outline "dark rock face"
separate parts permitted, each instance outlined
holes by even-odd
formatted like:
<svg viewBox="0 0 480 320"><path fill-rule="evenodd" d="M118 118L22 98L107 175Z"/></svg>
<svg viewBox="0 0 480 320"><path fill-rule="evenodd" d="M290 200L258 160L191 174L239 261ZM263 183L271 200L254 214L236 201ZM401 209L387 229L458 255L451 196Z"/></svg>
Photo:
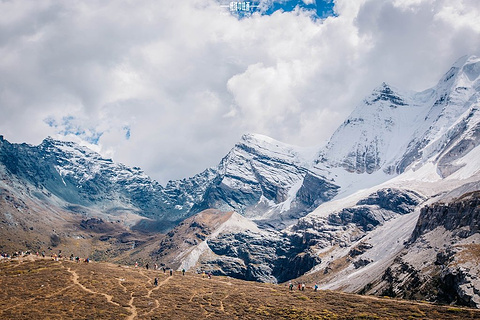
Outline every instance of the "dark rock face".
<svg viewBox="0 0 480 320"><path fill-rule="evenodd" d="M390 102L392 105L392 107L399 106L403 106L407 105L403 99L396 93L394 92L388 84L384 83L383 83L381 87L381 89L378 89L377 94L372 100L372 102L376 102L381 100L384 101Z"/></svg>
<svg viewBox="0 0 480 320"><path fill-rule="evenodd" d="M317 207L322 203L331 200L338 192L339 187L335 184L331 183L326 180L312 174L307 173L304 179L301 187L297 193L296 197L295 202L298 211L310 211Z"/></svg>
<svg viewBox="0 0 480 320"><path fill-rule="evenodd" d="M360 200L356 205L375 205L383 209L391 211L400 214L406 214L412 212L418 205L420 203L426 198L413 191L409 190L403 190L388 188L385 189L381 189L374 193L369 196L368 198Z"/></svg>
<svg viewBox="0 0 480 320"><path fill-rule="evenodd" d="M217 273L236 277L241 279L268 282L283 282L297 277L303 274L321 261L317 257L307 249L305 244L299 245L295 243L296 239L290 239L285 237L271 236L265 236L256 234L244 233L236 233L234 234L223 234L217 238L208 240L208 245L214 253L222 257L223 262L215 264L221 269Z"/></svg>
<svg viewBox="0 0 480 320"><path fill-rule="evenodd" d="M474 192L463 196L452 204L436 204L432 206L425 207L421 209L420 217L409 241L411 243L415 242L420 236L441 226L449 231L453 231L455 235L461 238L466 238L474 234L479 232L480 224L480 192Z"/></svg>
<svg viewBox="0 0 480 320"><path fill-rule="evenodd" d="M391 218L395 214L406 214L412 212L425 198L417 193L409 190L404 190L388 188L379 190L368 197L359 201L356 206L349 208L342 209L341 211L332 213L328 218L328 222L332 225L340 226L352 223L358 226L364 231L371 230Z"/></svg>
<svg viewBox="0 0 480 320"><path fill-rule="evenodd" d="M328 221L330 224L338 226L345 225L352 223L360 227L365 231L371 230L380 224L380 221L376 217L372 209L368 207L355 207L353 208L347 208L343 209L339 212L333 213L328 217Z"/></svg>

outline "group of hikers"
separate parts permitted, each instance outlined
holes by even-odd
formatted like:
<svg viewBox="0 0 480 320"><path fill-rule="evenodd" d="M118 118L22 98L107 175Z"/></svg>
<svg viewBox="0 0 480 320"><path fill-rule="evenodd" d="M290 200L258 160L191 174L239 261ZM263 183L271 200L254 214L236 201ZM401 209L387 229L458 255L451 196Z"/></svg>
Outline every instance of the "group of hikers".
<svg viewBox="0 0 480 320"><path fill-rule="evenodd" d="M159 265L155 263L153 266L153 268L150 268L150 266L147 262L145 265L145 269L148 270L161 270L165 274L167 273L167 269L170 276L173 276L173 272L174 272L172 268L169 268L165 266L157 266ZM158 279L156 276L154 280L154 285L157 286L158 284ZM139 261L135 262L135 268L139 268L139 263L137 262ZM185 276L185 274L186 270L184 269L181 270L183 276Z"/></svg>
<svg viewBox="0 0 480 320"><path fill-rule="evenodd" d="M298 290L300 291L304 291L306 286L304 282L299 282L297 285ZM314 291L318 291L318 287L319 288L317 283L314 283L314 286L312 287ZM291 282L289 282L289 290L292 291L294 287L293 283Z"/></svg>
<svg viewBox="0 0 480 320"><path fill-rule="evenodd" d="M145 269L148 270L162 270L165 275L168 269L170 276L174 275L173 274L173 270L172 268L164 267L166 266L159 267L158 264L155 263L153 267L154 268L150 268L150 266L147 262L147 264L145 264ZM135 262L135 268L139 268L139 263L137 262ZM185 275L185 269L182 270L183 275Z"/></svg>
<svg viewBox="0 0 480 320"><path fill-rule="evenodd" d="M16 251L11 254L4 252L0 253L0 258L5 259L9 259L19 257L23 257L31 254L31 251L27 251L29 250L25 251ZM38 253L37 254L38 256Z"/></svg>
<svg viewBox="0 0 480 320"><path fill-rule="evenodd" d="M11 254L5 253L1 253L0 256L1 259L9 259L28 256L33 254L37 257L39 257L46 258L47 256L44 250L40 252L36 250L35 254L30 251L17 251ZM50 259L54 261L66 260L67 258L63 255L61 250L60 249L58 254L54 253L50 254ZM80 257L76 256L72 253L69 259L72 261L76 261L77 263L81 261L86 262L84 263L89 263L90 261L89 257L82 259Z"/></svg>
<svg viewBox="0 0 480 320"><path fill-rule="evenodd" d="M9 259L13 258L26 256L32 254L30 251L17 251L12 254L4 253L0 253L0 259ZM153 266L152 270L162 270L165 275L168 271L170 276L173 276L173 269L165 266L159 266L156 262ZM74 261L78 263L82 261L89 264L90 260L88 257L82 259L72 253L70 256L69 260ZM65 259L60 250L58 254L51 254L50 256L52 260L58 261L61 259ZM208 271L202 270L202 278L212 279L212 272ZM304 282L298 282L297 287L299 291L305 291L306 286ZM40 256L44 258L46 257L45 250L40 253L38 251L34 254L38 257ZM290 291L293 291L295 285L290 281L288 285ZM314 291L318 291L319 287L316 282L312 287ZM158 279L156 276L154 279L154 285L157 286L158 284ZM148 270L150 269L150 265L145 263L145 269ZM139 268L139 263L135 261L135 268ZM183 276L185 276L186 269L181 270Z"/></svg>

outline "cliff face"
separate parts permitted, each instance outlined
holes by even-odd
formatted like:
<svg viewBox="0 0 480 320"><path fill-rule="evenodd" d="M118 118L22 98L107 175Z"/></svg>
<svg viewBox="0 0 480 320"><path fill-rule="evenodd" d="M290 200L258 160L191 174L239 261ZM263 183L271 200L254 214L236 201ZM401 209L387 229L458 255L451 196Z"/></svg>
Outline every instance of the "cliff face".
<svg viewBox="0 0 480 320"><path fill-rule="evenodd" d="M476 191L465 195L454 202L449 204L440 203L422 208L417 224L410 240L410 244L414 242L423 235L442 226L447 231L452 232L452 236L464 239L469 237L479 232L480 224L480 192Z"/></svg>
<svg viewBox="0 0 480 320"><path fill-rule="evenodd" d="M480 234L479 230L480 222L480 191L475 191L464 195L449 203L436 203L422 208L418 221L410 239L405 248L390 267L388 267L379 281L366 286L362 292L371 293L413 299L425 299L436 302L476 307L480 307L480 295L478 274L480 274Z"/></svg>

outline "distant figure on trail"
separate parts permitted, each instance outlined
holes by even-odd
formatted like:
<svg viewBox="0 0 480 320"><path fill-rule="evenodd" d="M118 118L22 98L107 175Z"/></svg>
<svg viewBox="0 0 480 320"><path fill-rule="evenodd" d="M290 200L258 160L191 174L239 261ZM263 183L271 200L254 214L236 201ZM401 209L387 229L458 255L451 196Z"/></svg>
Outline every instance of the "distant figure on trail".
<svg viewBox="0 0 480 320"><path fill-rule="evenodd" d="M138 262L135 262L135 268L138 268Z"/></svg>
<svg viewBox="0 0 480 320"><path fill-rule="evenodd" d="M182 269L182 275L185 276L185 269Z"/></svg>
<svg viewBox="0 0 480 320"><path fill-rule="evenodd" d="M306 290L305 289L305 283L302 283L301 288L302 291Z"/></svg>
<svg viewBox="0 0 480 320"><path fill-rule="evenodd" d="M164 267L162 267L164 275L166 272L166 268Z"/></svg>
<svg viewBox="0 0 480 320"><path fill-rule="evenodd" d="M154 266L154 270L158 270L158 266L155 262Z"/></svg>
<svg viewBox="0 0 480 320"><path fill-rule="evenodd" d="M158 284L158 278L155 278L154 281L154 286L157 286Z"/></svg>
<svg viewBox="0 0 480 320"><path fill-rule="evenodd" d="M146 267L146 270L150 269L149 268L149 264L147 263L145 267Z"/></svg>
<svg viewBox="0 0 480 320"><path fill-rule="evenodd" d="M212 275L212 274L209 270L208 274L208 278L211 279Z"/></svg>
<svg viewBox="0 0 480 320"><path fill-rule="evenodd" d="M206 278L205 277L206 274L204 270L202 272L202 278Z"/></svg>
<svg viewBox="0 0 480 320"><path fill-rule="evenodd" d="M316 282L314 285L314 291L317 291L318 290L318 286Z"/></svg>
<svg viewBox="0 0 480 320"><path fill-rule="evenodd" d="M173 270L171 267L169 272L170 274L171 277L173 274Z"/></svg>
<svg viewBox="0 0 480 320"><path fill-rule="evenodd" d="M293 289L293 283L291 282L289 282L289 290L292 291Z"/></svg>
<svg viewBox="0 0 480 320"><path fill-rule="evenodd" d="M79 263L80 259L77 255L75 258L76 263Z"/></svg>
<svg viewBox="0 0 480 320"><path fill-rule="evenodd" d="M300 292L301 288L301 283L298 283L298 289Z"/></svg>

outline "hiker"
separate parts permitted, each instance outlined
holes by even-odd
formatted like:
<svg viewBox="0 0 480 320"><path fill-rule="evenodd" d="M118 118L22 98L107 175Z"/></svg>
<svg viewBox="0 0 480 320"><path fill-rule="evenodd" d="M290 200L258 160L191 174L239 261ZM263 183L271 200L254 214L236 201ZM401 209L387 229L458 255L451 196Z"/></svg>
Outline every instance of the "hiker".
<svg viewBox="0 0 480 320"><path fill-rule="evenodd" d="M209 270L208 274L208 278L211 279L212 275L212 274Z"/></svg>
<svg viewBox="0 0 480 320"><path fill-rule="evenodd" d="M171 277L173 274L173 270L171 267L169 272L170 274Z"/></svg>
<svg viewBox="0 0 480 320"><path fill-rule="evenodd" d="M150 269L149 268L149 264L147 263L145 267L146 267L146 270Z"/></svg>
<svg viewBox="0 0 480 320"><path fill-rule="evenodd" d="M206 274L204 270L202 272L202 278L206 278L205 277Z"/></svg>
<svg viewBox="0 0 480 320"><path fill-rule="evenodd" d="M293 289L293 283L291 282L289 282L289 290L292 291Z"/></svg>
<svg viewBox="0 0 480 320"><path fill-rule="evenodd" d="M316 292L318 290L318 286L316 282L314 285L314 291Z"/></svg>
<svg viewBox="0 0 480 320"><path fill-rule="evenodd" d="M166 268L164 267L162 267L164 275L166 272Z"/></svg>
<svg viewBox="0 0 480 320"><path fill-rule="evenodd" d="M138 268L138 262L135 262L135 268Z"/></svg>
<svg viewBox="0 0 480 320"><path fill-rule="evenodd" d="M305 283L302 283L301 287L301 291L304 291L305 289Z"/></svg>
<svg viewBox="0 0 480 320"><path fill-rule="evenodd" d="M184 277L185 275L185 269L182 269L182 273Z"/></svg>
<svg viewBox="0 0 480 320"><path fill-rule="evenodd" d="M158 284L158 278L155 277L154 282L154 286L157 286Z"/></svg>
<svg viewBox="0 0 480 320"><path fill-rule="evenodd" d="M298 283L298 289L300 292L301 288L301 283Z"/></svg>
<svg viewBox="0 0 480 320"><path fill-rule="evenodd" d="M158 266L155 262L154 266L154 270L158 270Z"/></svg>

